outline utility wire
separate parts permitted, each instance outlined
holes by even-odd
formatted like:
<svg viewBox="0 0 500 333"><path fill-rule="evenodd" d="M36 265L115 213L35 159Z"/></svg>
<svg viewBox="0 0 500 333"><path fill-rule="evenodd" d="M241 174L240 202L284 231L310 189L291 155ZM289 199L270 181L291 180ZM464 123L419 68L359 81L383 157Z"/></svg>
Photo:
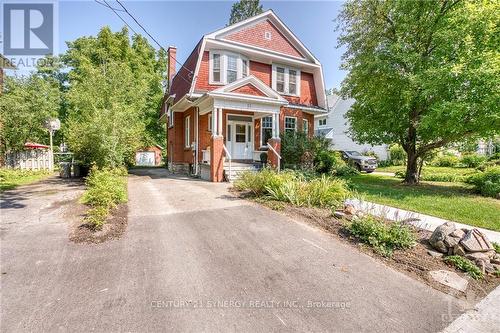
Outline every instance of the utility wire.
<svg viewBox="0 0 500 333"><path fill-rule="evenodd" d="M127 27L129 27L135 34L139 35L139 33L128 24L125 20L118 12L118 11L125 12L131 17L132 17L137 24L147 33L149 37L153 39L153 40L160 48L161 49L166 52L166 51L144 28L127 10L121 3L117 1L123 8L123 11L122 9L114 8L108 4L109 3L105 0L101 0L105 2L103 3L97 0L93 0L97 3L113 11ZM174 76L178 76L183 80L191 86L192 82L183 77L179 72ZM176 59L174 60L178 63L189 72L189 76L193 74L193 72L181 64Z"/></svg>
<svg viewBox="0 0 500 333"><path fill-rule="evenodd" d="M123 9L139 26L158 46L160 48L166 51L156 39L146 30L143 26L127 9L120 1L116 0L116 1ZM176 59L174 59L180 66L188 71L190 75L194 75L193 71L187 68L181 63Z"/></svg>

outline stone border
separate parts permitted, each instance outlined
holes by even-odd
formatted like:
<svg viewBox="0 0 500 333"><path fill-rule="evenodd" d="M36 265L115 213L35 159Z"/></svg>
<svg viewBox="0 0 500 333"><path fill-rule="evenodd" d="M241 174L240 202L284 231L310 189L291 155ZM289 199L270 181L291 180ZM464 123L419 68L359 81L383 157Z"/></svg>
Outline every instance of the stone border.
<svg viewBox="0 0 500 333"><path fill-rule="evenodd" d="M436 228L444 223L450 221L436 217L383 205L357 199L349 199L344 203L353 205L356 210L362 211L368 214L394 221L399 221L406 220L411 224L419 228L430 231L434 231ZM455 224L457 228L476 229L480 230L492 242L500 243L500 232L498 232L455 222L451 221Z"/></svg>

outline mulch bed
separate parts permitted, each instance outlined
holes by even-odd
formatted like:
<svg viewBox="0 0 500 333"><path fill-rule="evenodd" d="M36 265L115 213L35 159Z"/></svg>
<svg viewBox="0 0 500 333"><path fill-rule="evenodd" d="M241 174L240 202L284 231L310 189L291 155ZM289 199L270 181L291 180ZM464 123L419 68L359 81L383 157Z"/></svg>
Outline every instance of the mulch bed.
<svg viewBox="0 0 500 333"><path fill-rule="evenodd" d="M128 221L127 217L128 213L128 208L127 204L121 204L112 210L105 223L99 230L86 223L84 219L88 207L75 201L70 210L72 216L77 217L74 222L70 227L70 233L69 238L72 242L79 243L95 243L93 244L101 243L113 239L118 239L123 235L127 227Z"/></svg>
<svg viewBox="0 0 500 333"><path fill-rule="evenodd" d="M259 200L254 198L246 193L240 193L236 191L231 191L236 195L242 198L246 198L293 218L297 219L317 227L327 232L334 237L350 244L362 252L373 257L391 267L440 291L471 303L475 303L487 295L500 284L500 278L492 275L485 275L484 279L480 280L474 280L464 273L451 266L447 265L442 259L433 257L428 254L427 250L431 248L427 240L432 233L426 230L414 228L417 235L417 244L409 250L396 250L391 257L384 257L365 244L358 241L354 238L350 236L348 231L343 227L344 221L333 217L330 210L316 208L298 207L282 202ZM429 272L435 270L446 270L455 272L469 281L467 291L463 292L450 288L435 281L431 278Z"/></svg>

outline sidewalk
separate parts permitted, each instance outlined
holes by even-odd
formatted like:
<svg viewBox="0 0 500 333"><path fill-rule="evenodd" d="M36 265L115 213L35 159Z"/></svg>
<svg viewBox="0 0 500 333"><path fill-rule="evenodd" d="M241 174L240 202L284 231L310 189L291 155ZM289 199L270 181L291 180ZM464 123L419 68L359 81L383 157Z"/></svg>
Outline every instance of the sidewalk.
<svg viewBox="0 0 500 333"><path fill-rule="evenodd" d="M475 308L464 313L443 330L442 333L470 333L479 332L483 333L492 332L498 332L500 325L500 315L499 311L500 307L500 287L498 287L477 304Z"/></svg>
<svg viewBox="0 0 500 333"><path fill-rule="evenodd" d="M419 228L431 231L433 231L440 225L449 221L447 220L432 216L405 210L388 206L355 199L350 199L349 202L358 210L360 210L372 215L382 217L389 220L398 221L409 219L415 219L415 221L410 221L411 224ZM454 222L458 228L465 228L469 229L476 228L486 235L490 241L500 243L500 232L493 231L456 222Z"/></svg>

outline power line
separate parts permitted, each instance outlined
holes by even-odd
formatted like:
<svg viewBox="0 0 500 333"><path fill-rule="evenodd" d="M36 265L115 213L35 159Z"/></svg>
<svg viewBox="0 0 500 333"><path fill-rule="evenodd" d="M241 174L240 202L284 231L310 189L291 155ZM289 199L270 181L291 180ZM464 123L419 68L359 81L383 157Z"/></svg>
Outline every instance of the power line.
<svg viewBox="0 0 500 333"><path fill-rule="evenodd" d="M113 11L127 27L129 27L135 34L139 35L139 33L128 24L125 20L118 12L119 11L125 12L134 19L135 22L147 33L149 37L151 37L160 48L161 49L166 52L166 50L147 32L144 28L127 10L121 3L117 1L123 8L123 10L110 6L106 0L101 0L105 2L103 3L97 0L93 0L97 3ZM192 82L183 77L179 72L174 76L178 76L183 80L191 86ZM189 72L189 76L193 74L193 72L181 64L175 59L173 59Z"/></svg>
<svg viewBox="0 0 500 333"><path fill-rule="evenodd" d="M139 26L158 46L160 48L166 51L161 45L140 23L127 9L120 1L116 0L116 1L123 9ZM176 59L174 59L180 66L188 71L190 75L194 75L193 71L187 68L181 63Z"/></svg>

